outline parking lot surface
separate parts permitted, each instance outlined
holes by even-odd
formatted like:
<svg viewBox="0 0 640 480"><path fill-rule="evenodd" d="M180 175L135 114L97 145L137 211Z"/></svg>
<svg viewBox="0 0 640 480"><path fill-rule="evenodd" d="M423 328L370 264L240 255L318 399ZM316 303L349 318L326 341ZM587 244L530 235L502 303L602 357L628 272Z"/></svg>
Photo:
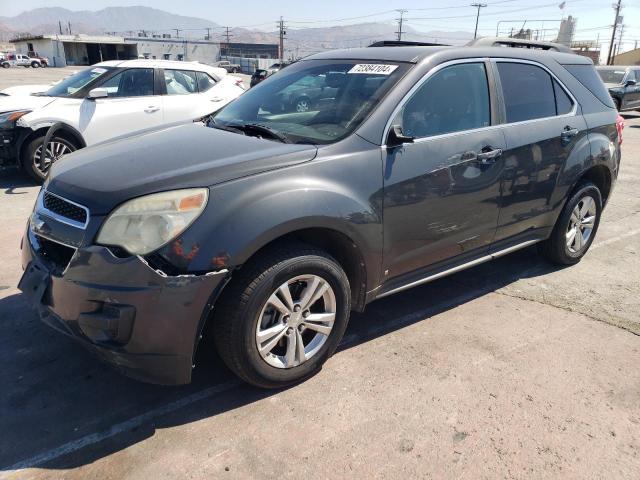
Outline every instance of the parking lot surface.
<svg viewBox="0 0 640 480"><path fill-rule="evenodd" d="M192 385L168 388L139 383L121 376L68 339L40 323L15 287L21 275L19 242L38 189L27 178L12 170L0 171L0 321L0 475L9 478L268 478L280 477L377 478L637 478L640 467L640 137L640 114L626 116L621 173L591 250L580 264L565 269L549 265L531 248L371 304L364 314L354 314L340 349L317 376L300 385L282 391L262 391L240 384L224 367L211 349L200 349Z"/></svg>

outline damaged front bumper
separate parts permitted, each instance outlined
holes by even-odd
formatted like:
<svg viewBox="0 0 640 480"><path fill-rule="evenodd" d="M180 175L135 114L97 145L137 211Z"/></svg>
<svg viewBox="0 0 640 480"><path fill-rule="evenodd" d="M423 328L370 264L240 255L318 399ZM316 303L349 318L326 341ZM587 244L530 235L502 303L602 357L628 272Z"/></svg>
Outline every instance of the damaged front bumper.
<svg viewBox="0 0 640 480"><path fill-rule="evenodd" d="M38 311L42 320L57 330L74 338L131 377L151 383L176 385L190 382L194 355L204 322L212 307L212 303L227 279L227 270L201 275L168 276L152 268L141 257L133 256L118 258L107 248L95 245L76 248L62 244L37 234L28 226L22 244L22 266L25 271L19 285L29 301Z"/></svg>

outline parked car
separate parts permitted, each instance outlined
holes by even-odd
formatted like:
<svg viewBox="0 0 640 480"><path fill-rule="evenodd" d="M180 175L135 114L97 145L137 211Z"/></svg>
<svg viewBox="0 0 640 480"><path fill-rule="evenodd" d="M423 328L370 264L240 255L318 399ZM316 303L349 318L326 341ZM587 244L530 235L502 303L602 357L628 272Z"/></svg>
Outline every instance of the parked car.
<svg viewBox="0 0 640 480"><path fill-rule="evenodd" d="M6 56L6 58L0 61L0 65L4 68L8 68L12 66L18 66L38 68L42 66L42 62L37 58L32 58L27 55L21 54L15 54L11 53Z"/></svg>
<svg viewBox="0 0 640 480"><path fill-rule="evenodd" d="M228 61L219 61L214 64L216 67L223 68L228 72L231 73L241 73L242 70L240 65L238 64L234 64Z"/></svg>
<svg viewBox="0 0 640 480"><path fill-rule="evenodd" d="M29 51L27 54L28 57L32 59L38 60L41 64L38 66L47 67L49 66L49 61L47 57L42 56L37 52L33 51Z"/></svg>
<svg viewBox="0 0 640 480"><path fill-rule="evenodd" d="M286 62L283 62L279 63L275 63L271 65L267 68L268 75L269 75L273 74L286 67L286 66L290 64Z"/></svg>
<svg viewBox="0 0 640 480"><path fill-rule="evenodd" d="M362 311L368 303L538 243L544 256L563 266L578 263L592 244L619 170L621 133L616 109L589 59L571 54L514 48L383 47L330 51L306 58L242 95L206 120L134 136L73 153L55 166L39 195L22 243L23 276L19 286L46 323L73 337L133 377L154 383L175 384L190 382L197 347L214 348L201 340L210 334L222 359L241 379L261 387L284 387L316 374L339 345L352 310ZM337 93L304 112L270 112L272 99L302 81L321 78Z"/></svg>
<svg viewBox="0 0 640 480"><path fill-rule="evenodd" d="M598 66L596 68L601 78L608 90L618 110L619 111L640 110L640 66Z"/></svg>
<svg viewBox="0 0 640 480"><path fill-rule="evenodd" d="M198 63L155 60L105 61L64 79L44 92L31 95L12 95L0 97L0 158L17 163L36 180L42 181L47 176L51 163L63 155L80 148L134 132L197 118L217 110L244 92L241 79L227 74L225 70ZM62 125L51 142L50 148L42 156L42 142L49 126L58 123Z"/></svg>
<svg viewBox="0 0 640 480"><path fill-rule="evenodd" d="M254 73L252 75L250 81L250 87L253 87L267 78L269 74L267 70L261 69L256 69Z"/></svg>

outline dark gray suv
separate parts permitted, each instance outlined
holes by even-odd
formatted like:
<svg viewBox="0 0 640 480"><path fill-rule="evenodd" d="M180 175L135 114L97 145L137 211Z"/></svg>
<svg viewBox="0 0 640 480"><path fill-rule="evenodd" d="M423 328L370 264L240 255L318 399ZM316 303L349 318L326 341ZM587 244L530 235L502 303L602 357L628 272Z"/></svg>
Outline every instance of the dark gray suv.
<svg viewBox="0 0 640 480"><path fill-rule="evenodd" d="M615 106L590 61L577 55L512 48L383 47L326 52L302 60L269 78L209 118L95 146L75 152L56 164L40 193L22 243L23 276L20 287L49 325L74 337L132 377L160 384L189 383L196 351L207 328L224 362L243 379L261 387L279 387L298 382L317 372L338 346L352 310L361 311L372 301L535 244L552 261L566 265L577 263L593 242L603 210L618 173L621 141ZM274 107L274 97L311 82L325 82L332 93L303 111Z"/></svg>

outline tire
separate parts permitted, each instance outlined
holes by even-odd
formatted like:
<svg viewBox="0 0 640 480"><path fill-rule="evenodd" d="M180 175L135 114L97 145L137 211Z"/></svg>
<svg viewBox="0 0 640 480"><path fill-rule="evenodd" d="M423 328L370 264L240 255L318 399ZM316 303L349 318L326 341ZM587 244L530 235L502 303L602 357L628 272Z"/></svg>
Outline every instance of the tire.
<svg viewBox="0 0 640 480"><path fill-rule="evenodd" d="M587 252L596 235L602 211L602 200L600 191L597 186L590 182L586 182L579 185L570 196L557 221L550 237L540 245L541 252L552 262L561 265L572 265L578 263ZM580 228L575 228L576 221L580 221ZM569 236L575 231L573 238Z"/></svg>
<svg viewBox="0 0 640 480"><path fill-rule="evenodd" d="M231 74L232 73L234 74L238 72L237 68L232 68Z"/></svg>
<svg viewBox="0 0 640 480"><path fill-rule="evenodd" d="M51 162L39 168L39 152L41 149L44 138L44 136L38 136L28 142L22 149L21 161L21 165L24 171L30 175L36 182L41 183L46 179L51 163ZM58 153L56 157L72 152L78 149L77 145L62 137L54 136L51 140L49 145L53 144ZM56 158L54 162L58 159Z"/></svg>
<svg viewBox="0 0 640 480"><path fill-rule="evenodd" d="M10 64L8 63L3 63L2 66L4 68L10 68Z"/></svg>
<svg viewBox="0 0 640 480"><path fill-rule="evenodd" d="M348 279L340 265L326 253L313 247L301 245L289 245L267 251L258 258L243 267L233 279L214 309L213 328L214 340L218 353L228 367L240 378L250 384L263 388L281 388L300 382L316 374L336 349L346 329L350 312L350 291ZM317 285L329 287L317 300L308 305L304 304L305 293L313 291L315 281ZM280 294L285 286L295 305L293 309L286 307L287 315L276 309L271 302L273 298L280 299L280 308L285 307L286 297ZM333 325L320 324L319 318L331 318L333 309ZM296 349L301 339L304 356ZM328 334L320 334L316 328L329 329ZM263 349L261 354L258 346L259 342Z"/></svg>
<svg viewBox="0 0 640 480"><path fill-rule="evenodd" d="M34 68L39 68L40 64L39 63L34 61L34 62L31 63L31 67Z"/></svg>
<svg viewBox="0 0 640 480"><path fill-rule="evenodd" d="M615 98L614 99L614 103L617 111L620 112L621 110L621 103L619 99Z"/></svg>

